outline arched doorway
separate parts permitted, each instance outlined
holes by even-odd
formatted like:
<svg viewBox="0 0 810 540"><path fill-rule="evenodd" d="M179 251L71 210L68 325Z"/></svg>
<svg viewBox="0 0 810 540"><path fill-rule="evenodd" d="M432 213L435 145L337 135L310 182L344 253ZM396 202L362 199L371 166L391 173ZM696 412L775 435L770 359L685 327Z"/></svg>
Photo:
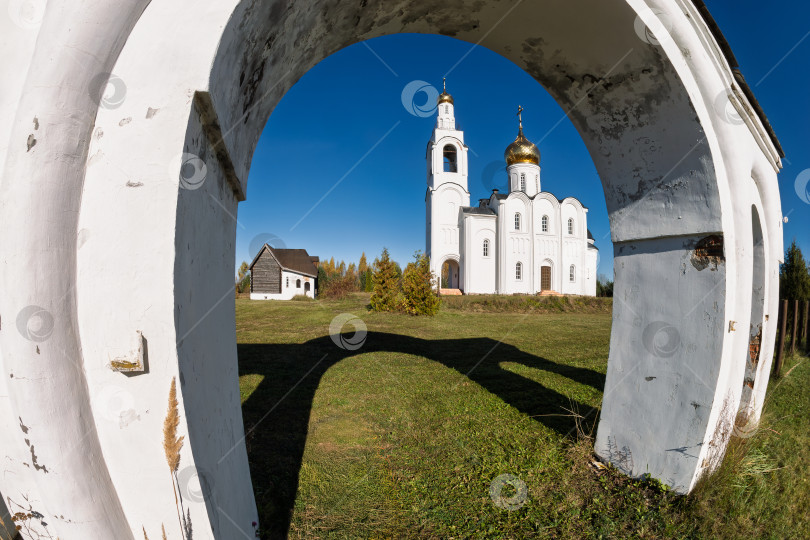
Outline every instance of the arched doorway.
<svg viewBox="0 0 810 540"><path fill-rule="evenodd" d="M460 271L458 262L452 259L448 259L442 264L441 271L441 290L460 290Z"/></svg>
<svg viewBox="0 0 810 540"><path fill-rule="evenodd" d="M763 202L762 228L771 262L782 256L781 213L776 175L780 167L780 150L745 83L735 74L722 37L699 5L671 0L590 0L574 3L488 1L437 6L428 16L417 0L350 3L329 1L154 2L131 0L125 3L48 4L38 40L21 40L12 55L27 79L9 83L20 99L3 117L14 117L1 191L0 242L6 253L1 272L4 310L16 314L35 304L52 316L47 344L36 344L14 332L0 332L9 401L2 415L25 430L3 440L7 455L22 456L33 447L50 474L13 464L15 481L1 489L35 497L60 537L122 538L141 534L139 524L175 520L174 495L166 486L166 462L160 444L162 417L144 415L125 430L107 421L96 397L115 385L131 395L138 410L165 411L170 383L176 380L184 472L199 480L200 494L187 502L198 533L228 538L257 519L239 408L233 306L223 301L232 291L236 204L244 199L253 148L271 111L290 86L315 63L350 43L394 32L440 33L490 48L516 63L547 89L569 115L587 145L603 183L615 246L615 303L609 364L596 453L634 476L649 473L685 493L705 470L710 447L723 448L721 396L740 390L721 374L741 372L744 360L731 352L743 333L729 331L730 320L747 329L752 317L732 301L742 289L737 275L738 249L747 246L749 209L756 193ZM147 339L150 371L126 377L98 359L135 352ZM105 81L127 81L124 104L99 99ZM760 366L769 366L774 334L766 330L761 346ZM757 184L741 186L735 179L750 177L752 169L761 170ZM775 321L775 299L771 294L765 303ZM729 120L728 110L736 111L745 122ZM82 63L68 55L84 50ZM162 59L144 68L144 57ZM659 334L673 341L660 348ZM119 287L122 270L129 286ZM771 292L777 277L768 275Z"/></svg>

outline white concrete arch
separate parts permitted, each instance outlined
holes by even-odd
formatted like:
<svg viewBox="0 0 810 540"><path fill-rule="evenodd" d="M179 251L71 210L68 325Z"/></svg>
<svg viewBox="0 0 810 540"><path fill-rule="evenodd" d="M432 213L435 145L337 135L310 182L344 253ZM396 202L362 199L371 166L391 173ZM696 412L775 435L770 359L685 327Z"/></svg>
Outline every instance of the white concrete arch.
<svg viewBox="0 0 810 540"><path fill-rule="evenodd" d="M0 443L8 460L0 484L0 492L14 500L27 498L48 524L46 532L65 538L132 538L176 521L174 496L162 448L161 428L171 379L177 380L181 435L185 435L180 472L199 478L200 492L185 498L197 538L231 538L257 521L244 445L237 378L233 307L222 299L232 292L236 204L243 199L253 151L270 112L295 81L321 59L354 42L396 32L440 33L485 46L513 61L542 84L570 115L593 159L604 187L615 250L615 295L610 358L595 452L633 476L649 473L684 493L722 457L744 372L740 351L750 319L750 281L738 272L747 259L738 250L751 233L752 169L762 201L761 225L768 241L768 315L760 363L770 365L774 333L778 262L783 248L778 190L779 146L723 51L727 46L698 6L686 0L590 0L562 3L461 0L425 11L420 0L371 0L363 5L329 0L255 0L150 2L146 0L50 0L36 41L23 36L3 51L25 77L4 79L2 117L15 118L0 147L7 147L0 190L0 295L3 322L0 341L7 401L0 405L0 415L12 430ZM134 357L148 349L148 371L128 376L111 368L110 359ZM100 90L110 73L124 83L125 100L112 100ZM45 340L26 332L31 306L48 329ZM115 409L106 397L118 391L127 407ZM757 390L753 407L759 412L764 394Z"/></svg>

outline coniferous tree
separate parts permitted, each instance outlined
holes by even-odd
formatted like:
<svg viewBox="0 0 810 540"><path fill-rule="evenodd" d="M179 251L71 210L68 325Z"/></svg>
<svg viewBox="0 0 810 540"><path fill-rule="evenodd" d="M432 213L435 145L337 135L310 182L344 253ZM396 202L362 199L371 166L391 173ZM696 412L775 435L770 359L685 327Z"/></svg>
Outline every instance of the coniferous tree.
<svg viewBox="0 0 810 540"><path fill-rule="evenodd" d="M373 285L373 290L370 301L372 308L376 311L391 311L396 309L399 290L399 282L396 270L396 263L391 260L387 248L384 248L380 258L375 260L374 270L372 279Z"/></svg>
<svg viewBox="0 0 810 540"><path fill-rule="evenodd" d="M432 316L439 312L440 301L433 287L435 277L430 268L429 258L417 250L414 256L415 260L407 265L402 278L402 286L404 298L403 305L405 312L414 315L427 315Z"/></svg>
<svg viewBox="0 0 810 540"><path fill-rule="evenodd" d="M373 292L373 272L370 267L365 271L364 285L363 290L367 292Z"/></svg>
<svg viewBox="0 0 810 540"><path fill-rule="evenodd" d="M329 279L327 271L323 264L319 265L317 275L317 287L319 296L323 295L324 291L328 285Z"/></svg>
<svg viewBox="0 0 810 540"><path fill-rule="evenodd" d="M366 256L365 252L363 252L360 259L357 267L358 273L362 275L364 273L368 270L368 265Z"/></svg>
<svg viewBox="0 0 810 540"><path fill-rule="evenodd" d="M810 273L806 262L800 249L796 244L795 239L786 251L785 255L784 262L780 267L780 298L790 300L805 300L810 299Z"/></svg>

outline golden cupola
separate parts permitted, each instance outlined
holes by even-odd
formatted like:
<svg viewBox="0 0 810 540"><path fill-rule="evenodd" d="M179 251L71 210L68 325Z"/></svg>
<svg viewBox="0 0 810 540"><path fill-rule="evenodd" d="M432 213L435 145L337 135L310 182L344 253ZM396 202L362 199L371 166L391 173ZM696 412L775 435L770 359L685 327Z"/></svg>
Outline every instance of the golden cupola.
<svg viewBox="0 0 810 540"><path fill-rule="evenodd" d="M540 152L536 145L530 141L524 136L522 125L522 114L523 107L518 107L519 127L519 133L515 140L506 149L504 153L504 157L508 165L512 165L518 163L531 163L539 166L540 156Z"/></svg>
<svg viewBox="0 0 810 540"><path fill-rule="evenodd" d="M445 103L453 104L453 99L451 95L446 91L446 77L443 81L443 92L438 96L437 101L437 105Z"/></svg>

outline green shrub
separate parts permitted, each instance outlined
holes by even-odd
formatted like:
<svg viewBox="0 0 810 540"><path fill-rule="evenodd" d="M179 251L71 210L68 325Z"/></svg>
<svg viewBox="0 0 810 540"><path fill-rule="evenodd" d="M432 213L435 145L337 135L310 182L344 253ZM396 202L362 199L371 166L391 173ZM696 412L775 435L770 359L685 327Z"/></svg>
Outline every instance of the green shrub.
<svg viewBox="0 0 810 540"><path fill-rule="evenodd" d="M376 311L396 311L398 306L399 280L396 263L391 260L387 248L384 248L380 259L375 260L374 269L372 278L373 286L373 290L370 301L371 307Z"/></svg>
<svg viewBox="0 0 810 540"><path fill-rule="evenodd" d="M416 260L408 264L404 272L402 280L403 297L402 308L406 313L413 315L427 315L432 316L439 312L440 301L433 287L435 277L431 271L428 257L417 251L414 256Z"/></svg>

